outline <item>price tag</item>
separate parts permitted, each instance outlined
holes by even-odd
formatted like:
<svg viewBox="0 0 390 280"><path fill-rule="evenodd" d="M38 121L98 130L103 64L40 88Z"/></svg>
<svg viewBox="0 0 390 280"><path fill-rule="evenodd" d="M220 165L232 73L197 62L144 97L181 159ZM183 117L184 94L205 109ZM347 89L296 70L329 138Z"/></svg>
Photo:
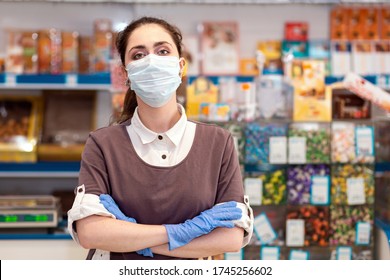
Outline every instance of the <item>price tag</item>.
<svg viewBox="0 0 390 280"><path fill-rule="evenodd" d="M243 251L242 249L236 252L232 252L226 253L224 255L224 259L227 260L242 260L243 258Z"/></svg>
<svg viewBox="0 0 390 280"><path fill-rule="evenodd" d="M289 259L292 260L308 260L309 258L309 252L300 250L291 250L290 253Z"/></svg>
<svg viewBox="0 0 390 280"><path fill-rule="evenodd" d="M76 87L78 82L77 75L73 74L67 74L66 77L66 86L69 87Z"/></svg>
<svg viewBox="0 0 390 280"><path fill-rule="evenodd" d="M344 246L340 246L342 247L338 247L336 251L336 259L339 260L351 260L352 258L352 248L350 247Z"/></svg>
<svg viewBox="0 0 390 280"><path fill-rule="evenodd" d="M269 140L269 150L270 148L269 157L269 162L272 164L283 164L287 162L287 138L285 137L270 137Z"/></svg>
<svg viewBox="0 0 390 280"><path fill-rule="evenodd" d="M286 245L289 246L293 247L304 246L304 237L305 229L304 220L300 219L290 219L285 223L287 223L286 230Z"/></svg>
<svg viewBox="0 0 390 280"><path fill-rule="evenodd" d="M306 162L306 138L304 137L289 137L289 163L298 164L305 164Z"/></svg>
<svg viewBox="0 0 390 280"><path fill-rule="evenodd" d="M370 227L371 229L370 223L366 222L358 222L356 225L356 238L355 243L358 245L369 245L370 241Z"/></svg>
<svg viewBox="0 0 390 280"><path fill-rule="evenodd" d="M249 196L251 201L251 205L261 205L262 199L262 195L263 187L262 180L259 178L245 178L244 183L245 190L245 194Z"/></svg>
<svg viewBox="0 0 390 280"><path fill-rule="evenodd" d="M11 87L17 86L16 85L16 75L11 73L7 73L5 76L5 82L6 86Z"/></svg>
<svg viewBox="0 0 390 280"><path fill-rule="evenodd" d="M371 127L357 127L355 132L356 134L356 153L358 156L361 155L365 155L370 156L374 155L374 135L373 128Z"/></svg>
<svg viewBox="0 0 390 280"><path fill-rule="evenodd" d="M277 236L266 215L266 214L262 213L254 219L254 231L261 244L268 244L272 242Z"/></svg>
<svg viewBox="0 0 390 280"><path fill-rule="evenodd" d="M311 204L316 205L328 205L329 203L329 197L330 183L329 176L312 176L311 195Z"/></svg>
<svg viewBox="0 0 390 280"><path fill-rule="evenodd" d="M263 246L261 247L260 258L262 260L279 260L280 258L280 247L276 246Z"/></svg>
<svg viewBox="0 0 390 280"><path fill-rule="evenodd" d="M366 201L364 187L364 179L362 178L348 178L347 181L347 200L349 205L357 205L364 204Z"/></svg>

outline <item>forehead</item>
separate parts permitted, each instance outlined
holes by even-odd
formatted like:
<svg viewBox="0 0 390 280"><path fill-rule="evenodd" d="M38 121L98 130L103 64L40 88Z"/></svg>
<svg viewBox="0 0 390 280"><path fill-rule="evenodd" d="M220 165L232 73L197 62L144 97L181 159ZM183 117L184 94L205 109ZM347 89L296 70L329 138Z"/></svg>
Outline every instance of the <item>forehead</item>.
<svg viewBox="0 0 390 280"><path fill-rule="evenodd" d="M172 44L174 44L174 42L169 32L165 29L159 25L155 24L147 24L139 27L132 32L128 39L127 46L128 49L134 46L139 45L147 45L152 44L156 42L166 41Z"/></svg>

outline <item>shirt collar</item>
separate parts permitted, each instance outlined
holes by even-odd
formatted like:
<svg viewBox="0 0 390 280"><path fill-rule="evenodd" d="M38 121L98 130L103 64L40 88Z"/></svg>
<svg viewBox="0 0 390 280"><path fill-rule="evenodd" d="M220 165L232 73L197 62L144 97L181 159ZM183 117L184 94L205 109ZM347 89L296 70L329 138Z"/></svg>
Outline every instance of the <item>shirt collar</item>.
<svg viewBox="0 0 390 280"><path fill-rule="evenodd" d="M164 135L172 141L175 146L178 146L184 134L187 122L187 118L185 112L185 110L181 104L177 104L178 108L181 113L181 116L177 123L170 129L164 133L157 133L152 131L145 126L144 126L139 117L138 108L135 109L131 122L136 133L140 137L142 144L148 144L152 142L156 139L158 135Z"/></svg>

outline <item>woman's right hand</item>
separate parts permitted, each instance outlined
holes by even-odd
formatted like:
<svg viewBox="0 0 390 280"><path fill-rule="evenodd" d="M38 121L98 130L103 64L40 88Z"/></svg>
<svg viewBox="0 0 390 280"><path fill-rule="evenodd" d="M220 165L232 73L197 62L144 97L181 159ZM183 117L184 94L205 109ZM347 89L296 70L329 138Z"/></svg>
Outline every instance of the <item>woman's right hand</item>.
<svg viewBox="0 0 390 280"><path fill-rule="evenodd" d="M170 224L164 225L167 231L169 243L169 250L173 250L177 248L185 245L195 238L209 233L216 228L219 227L234 228L234 224L233 221L241 219L242 215L242 210L237 207L237 202L233 201L232 201L216 205L209 209L202 212L197 216L180 224Z"/></svg>

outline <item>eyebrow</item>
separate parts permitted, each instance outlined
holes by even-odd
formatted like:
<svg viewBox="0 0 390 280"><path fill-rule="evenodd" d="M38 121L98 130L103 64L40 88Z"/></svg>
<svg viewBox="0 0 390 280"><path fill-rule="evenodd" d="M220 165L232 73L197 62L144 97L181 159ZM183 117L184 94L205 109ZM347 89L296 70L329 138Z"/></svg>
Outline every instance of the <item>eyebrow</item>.
<svg viewBox="0 0 390 280"><path fill-rule="evenodd" d="M172 46L172 44L166 41L161 41L154 43L153 48L154 46L154 48L162 45L167 44L171 46ZM128 51L130 52L134 49L146 49L146 46L144 45L138 45L133 47Z"/></svg>

